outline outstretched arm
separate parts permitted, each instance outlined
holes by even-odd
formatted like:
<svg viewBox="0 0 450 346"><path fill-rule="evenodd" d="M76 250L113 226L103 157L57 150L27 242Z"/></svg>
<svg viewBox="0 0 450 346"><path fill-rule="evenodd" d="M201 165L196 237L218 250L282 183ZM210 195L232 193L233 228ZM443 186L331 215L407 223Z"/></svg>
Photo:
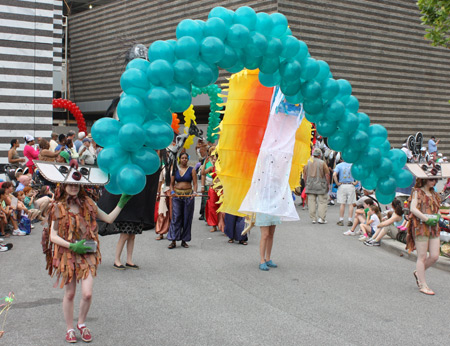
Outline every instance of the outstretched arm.
<svg viewBox="0 0 450 346"><path fill-rule="evenodd" d="M122 194L122 195L117 205L113 210L113 211L108 214L106 214L103 210L99 209L97 214L98 218L106 223L110 224L113 223L120 213L121 211L129 200L134 196L132 195Z"/></svg>

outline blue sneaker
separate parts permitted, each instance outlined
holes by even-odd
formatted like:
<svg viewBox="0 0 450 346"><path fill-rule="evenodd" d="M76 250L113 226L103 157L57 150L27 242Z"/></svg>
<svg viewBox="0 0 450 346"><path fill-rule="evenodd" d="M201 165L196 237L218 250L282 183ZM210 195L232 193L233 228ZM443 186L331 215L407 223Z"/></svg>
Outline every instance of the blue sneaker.
<svg viewBox="0 0 450 346"><path fill-rule="evenodd" d="M266 263L263 263L259 265L259 269L264 271L268 271L269 269Z"/></svg>
<svg viewBox="0 0 450 346"><path fill-rule="evenodd" d="M270 260L265 263L268 267L274 268L277 268L278 267L276 263L275 265L274 261L273 263L272 260Z"/></svg>

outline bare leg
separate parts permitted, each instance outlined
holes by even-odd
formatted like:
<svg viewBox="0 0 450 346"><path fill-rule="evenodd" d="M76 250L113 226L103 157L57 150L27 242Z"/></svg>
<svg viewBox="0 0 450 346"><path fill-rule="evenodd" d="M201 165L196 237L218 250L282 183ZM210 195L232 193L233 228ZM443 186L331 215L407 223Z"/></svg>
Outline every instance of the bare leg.
<svg viewBox="0 0 450 346"><path fill-rule="evenodd" d="M92 301L93 283L93 278L90 272L88 276L85 280L84 278L81 282L81 285L82 295L80 303L80 308L78 320L78 324L84 324Z"/></svg>
<svg viewBox="0 0 450 346"><path fill-rule="evenodd" d="M269 236L270 228L269 226L262 226L260 227L261 231L260 250L260 264L265 263L265 258L267 242Z"/></svg>
<svg viewBox="0 0 450 346"><path fill-rule="evenodd" d="M345 209L345 204L341 204L340 207L340 218L343 218L344 217Z"/></svg>
<svg viewBox="0 0 450 346"><path fill-rule="evenodd" d="M269 227L269 234L267 240L266 247L265 260L266 262L270 260L271 258L271 252L273 244L274 234L276 226L274 225Z"/></svg>
<svg viewBox="0 0 450 346"><path fill-rule="evenodd" d="M133 254L134 245L135 241L135 234L129 234L129 236L127 242L127 264L134 265L132 258Z"/></svg>
<svg viewBox="0 0 450 346"><path fill-rule="evenodd" d="M73 329L73 320L74 304L74 300L76 289L76 278L73 278L71 282L65 285L65 292L63 300L63 311L66 324L67 328L67 330Z"/></svg>
<svg viewBox="0 0 450 346"><path fill-rule="evenodd" d="M116 266L120 266L121 264L120 258L122 253L125 242L128 240L128 234L124 233L121 233L116 248L115 258L114 263Z"/></svg>
<svg viewBox="0 0 450 346"><path fill-rule="evenodd" d="M363 235L368 236L368 234L371 230L370 226L365 224L361 224L360 227L363 233Z"/></svg>
<svg viewBox="0 0 450 346"><path fill-rule="evenodd" d="M373 236L372 238L376 241L378 242L382 240L382 239L387 233L386 228L380 228L382 229L377 228L377 230Z"/></svg>
<svg viewBox="0 0 450 346"><path fill-rule="evenodd" d="M426 284L425 273L425 269L426 269L425 265L427 258L427 256L428 242L424 241L416 241L415 244L417 252L417 256L416 269L418 278L420 283L422 284Z"/></svg>
<svg viewBox="0 0 450 346"><path fill-rule="evenodd" d="M426 260L425 263L425 270L432 266L438 259L440 254L440 239L438 238L434 238L429 240L429 247L428 252L429 250L429 255Z"/></svg>
<svg viewBox="0 0 450 346"><path fill-rule="evenodd" d="M349 211L348 218L351 219L352 219L353 215L353 212L354 208L353 204L349 204Z"/></svg>

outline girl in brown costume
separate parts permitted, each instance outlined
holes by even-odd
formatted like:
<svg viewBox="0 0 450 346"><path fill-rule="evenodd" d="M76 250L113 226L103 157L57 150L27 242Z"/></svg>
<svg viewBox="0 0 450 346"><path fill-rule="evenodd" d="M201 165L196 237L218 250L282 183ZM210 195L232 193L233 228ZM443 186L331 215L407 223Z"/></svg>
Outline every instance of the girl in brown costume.
<svg viewBox="0 0 450 346"><path fill-rule="evenodd" d="M76 284L81 280L82 297L80 303L80 308L77 326L83 341L88 342L92 340L91 333L84 323L91 304L93 287L93 278L97 273L97 267L101 260L101 256L98 246L93 248L84 244L87 240L99 243L96 218L108 223L113 222L131 196L123 195L117 206L111 213L107 214L97 207L93 200L88 197L80 185L66 184L59 187L60 191L56 194L56 198L49 212L49 226L50 232L43 231L43 248L46 255L48 272L52 277L56 272L57 280L55 287L61 279L60 289L65 286L65 293L63 301L63 307L64 317L67 325L66 342L73 343L77 341L73 327L74 298L76 290Z"/></svg>
<svg viewBox="0 0 450 346"><path fill-rule="evenodd" d="M432 266L436 262L439 257L440 249L440 238L439 219L438 215L440 203L440 198L438 194L434 189L437 179L420 179L418 178L414 189L411 196L411 220L407 237L407 248L409 252L417 249L417 257L416 268L414 275L420 292L429 295L434 295L434 293L427 285L425 278L425 270ZM429 254L427 257L427 250Z"/></svg>

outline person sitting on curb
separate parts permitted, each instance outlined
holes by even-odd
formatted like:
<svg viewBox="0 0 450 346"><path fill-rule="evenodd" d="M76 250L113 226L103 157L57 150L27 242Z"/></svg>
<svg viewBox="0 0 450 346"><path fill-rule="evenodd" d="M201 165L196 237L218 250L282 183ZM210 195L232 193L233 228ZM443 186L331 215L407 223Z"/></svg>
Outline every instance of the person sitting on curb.
<svg viewBox="0 0 450 346"><path fill-rule="evenodd" d="M359 239L361 241L365 241L369 239L369 235L371 237L375 232L379 224L382 217L379 209L377 205L372 205L369 210L367 214L367 216L366 223L360 225L362 232L363 233Z"/></svg>
<svg viewBox="0 0 450 346"><path fill-rule="evenodd" d="M361 234L361 230L356 231L357 225L361 225L366 223L367 215L369 211L371 206L375 204L375 203L372 199L368 198L366 200L365 198L361 207L357 207L357 209L355 212L355 217L353 221L353 225L352 228L342 234L350 236Z"/></svg>

